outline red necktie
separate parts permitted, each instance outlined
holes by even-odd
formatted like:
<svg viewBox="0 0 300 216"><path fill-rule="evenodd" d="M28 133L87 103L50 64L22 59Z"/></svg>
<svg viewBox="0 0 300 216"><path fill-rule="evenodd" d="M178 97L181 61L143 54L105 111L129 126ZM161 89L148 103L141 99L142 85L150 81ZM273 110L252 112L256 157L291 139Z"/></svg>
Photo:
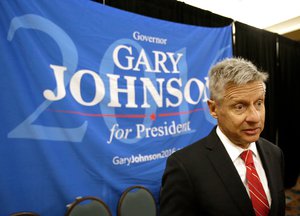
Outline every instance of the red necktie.
<svg viewBox="0 0 300 216"><path fill-rule="evenodd" d="M258 175L254 165L253 159L252 152L251 150L245 150L247 151L242 152L240 156L244 161L246 166L246 177L249 191L253 207L257 216L267 216L269 212L269 206L267 198L261 182Z"/></svg>

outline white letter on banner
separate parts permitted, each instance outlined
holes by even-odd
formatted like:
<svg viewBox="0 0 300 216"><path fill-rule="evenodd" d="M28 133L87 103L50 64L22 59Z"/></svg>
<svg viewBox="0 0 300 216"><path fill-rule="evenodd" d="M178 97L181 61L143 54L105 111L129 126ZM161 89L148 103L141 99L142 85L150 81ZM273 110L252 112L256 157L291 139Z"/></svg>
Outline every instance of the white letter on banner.
<svg viewBox="0 0 300 216"><path fill-rule="evenodd" d="M178 89L173 87L171 84L173 81L178 83L179 87L183 86L182 85L182 83L181 79L176 78L172 78L168 80L166 87L167 91L169 94L174 96L174 97L178 98L178 102L176 103L172 103L167 97L166 102L166 107L175 107L179 106L182 102L183 98L182 97L182 92Z"/></svg>
<svg viewBox="0 0 300 216"><path fill-rule="evenodd" d="M87 106L91 106L95 105L100 102L101 102L105 94L105 90L103 81L102 80L94 71L88 70L80 70L74 74L70 81L70 90L72 95L77 102L83 105ZM92 76L95 82L95 95L94 99L90 102L86 102L82 99L81 92L81 88L80 83L81 85L81 80L84 74L88 74Z"/></svg>
<svg viewBox="0 0 300 216"><path fill-rule="evenodd" d="M133 68L133 61L134 57L130 57L126 56L125 58L127 59L127 66L125 66L121 65L120 61L119 60L119 55L118 55L120 50L123 49L124 49L128 50L130 55L132 55L132 48L128 46L122 45L120 45L116 47L113 52L113 58L115 65L121 69L125 70L129 70Z"/></svg>
<svg viewBox="0 0 300 216"><path fill-rule="evenodd" d="M183 55L182 53L176 53L178 57L177 59L174 58L174 54L175 53L167 52L168 57L169 56L173 66L173 71L171 72L175 73L179 73L180 71L178 70L178 66L177 66L180 60Z"/></svg>
<svg viewBox="0 0 300 216"><path fill-rule="evenodd" d="M170 73L170 72L166 67L164 63L166 62L167 58L166 54L160 51L153 51L155 58L155 68L154 72L161 72L159 68L160 65L164 73ZM161 60L159 56L163 57L161 58Z"/></svg>
<svg viewBox="0 0 300 216"><path fill-rule="evenodd" d="M127 82L126 87L127 85L127 89L122 89L118 88L118 80L120 77L119 75L111 74L107 74L108 78L109 76L110 90L110 98L111 100L109 104L107 105L110 107L121 107L121 105L119 102L119 92L123 93L127 93L127 103L125 106L128 108L137 108L137 104L135 102L135 83L136 77L128 76L124 76L124 80L125 78Z"/></svg>
<svg viewBox="0 0 300 216"><path fill-rule="evenodd" d="M141 124L136 124L137 136L135 136L139 139L143 137L145 136L143 134L143 136L140 134L144 133L145 129L146 129L145 125Z"/></svg>
<svg viewBox="0 0 300 216"><path fill-rule="evenodd" d="M145 49L141 49L141 51L139 55L138 59L134 68L132 69L135 71L140 71L139 67L140 65L144 65L145 67L145 72L152 72L152 70L150 66L149 62L147 58L147 56L144 50Z"/></svg>
<svg viewBox="0 0 300 216"><path fill-rule="evenodd" d="M150 106L148 102L147 101L147 90L148 88L149 92L152 96L152 97L156 103L158 107L162 107L163 103L163 87L162 87L164 80L163 78L159 78L155 80L159 83L159 87L160 95L157 91L150 79L145 77L141 77L140 79L143 83L144 97L144 102L141 107L144 108L149 108Z"/></svg>
<svg viewBox="0 0 300 216"><path fill-rule="evenodd" d="M207 91L205 90L209 89L209 81L208 77L204 77L205 81L206 81L205 84L204 93L204 97L202 101L205 102L207 102L208 98L209 99L207 95Z"/></svg>
<svg viewBox="0 0 300 216"><path fill-rule="evenodd" d="M187 102L194 105L198 104L201 98L201 96L203 92L204 88L204 84L199 80L195 78L191 78L193 79L188 80L184 89L184 96ZM192 97L191 99L190 88L191 84L193 81L197 84L199 91L199 95L196 101L193 101Z"/></svg>
<svg viewBox="0 0 300 216"><path fill-rule="evenodd" d="M52 90L46 89L43 93L44 97L49 100L52 101L56 101L60 100L65 97L66 93L64 82L64 72L65 72L67 68L63 66L51 65L50 66L54 72L54 76L56 81L57 89L57 93L56 97L55 94Z"/></svg>

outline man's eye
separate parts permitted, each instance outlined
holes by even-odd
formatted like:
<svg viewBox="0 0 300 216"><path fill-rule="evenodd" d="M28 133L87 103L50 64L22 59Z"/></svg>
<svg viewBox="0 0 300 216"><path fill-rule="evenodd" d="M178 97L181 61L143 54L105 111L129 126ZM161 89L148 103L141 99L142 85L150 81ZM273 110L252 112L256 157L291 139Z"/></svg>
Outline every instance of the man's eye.
<svg viewBox="0 0 300 216"><path fill-rule="evenodd" d="M235 109L238 110L242 110L244 107L245 106L241 104L237 104L236 106L235 104Z"/></svg>
<svg viewBox="0 0 300 216"><path fill-rule="evenodd" d="M237 114L241 114L242 113L246 110L246 106L242 104L236 104L234 107L234 109Z"/></svg>
<svg viewBox="0 0 300 216"><path fill-rule="evenodd" d="M261 100L259 100L256 104L256 108L258 109L264 105L263 101Z"/></svg>

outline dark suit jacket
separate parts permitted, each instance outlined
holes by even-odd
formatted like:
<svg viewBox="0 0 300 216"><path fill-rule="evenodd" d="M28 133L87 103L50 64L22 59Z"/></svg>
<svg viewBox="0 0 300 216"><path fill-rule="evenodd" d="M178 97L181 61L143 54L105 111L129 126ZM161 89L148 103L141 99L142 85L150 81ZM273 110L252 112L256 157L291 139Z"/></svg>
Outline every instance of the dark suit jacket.
<svg viewBox="0 0 300 216"><path fill-rule="evenodd" d="M160 216L213 216L255 216L250 199L238 173L225 148L216 133L216 126L207 137L176 152L169 156L163 177L160 198ZM284 165L283 153L277 146L261 137L256 143L265 171L267 177L272 200L270 215L275 216L281 216L285 215L285 198L283 181Z"/></svg>

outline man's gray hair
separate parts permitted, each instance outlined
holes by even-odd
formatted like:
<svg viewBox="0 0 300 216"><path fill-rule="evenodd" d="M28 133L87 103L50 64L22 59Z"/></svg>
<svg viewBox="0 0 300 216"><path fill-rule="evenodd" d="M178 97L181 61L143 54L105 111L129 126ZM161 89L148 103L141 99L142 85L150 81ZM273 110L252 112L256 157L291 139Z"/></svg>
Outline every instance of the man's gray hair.
<svg viewBox="0 0 300 216"><path fill-rule="evenodd" d="M256 81L262 81L266 91L266 87L265 83L268 79L268 75L266 72L260 71L257 68L253 63L249 61L239 57L234 57L232 58L227 58L219 62L213 66L209 72L209 83L210 97L211 99L219 101L223 99L224 90L227 84L232 84L239 85L248 83Z"/></svg>

